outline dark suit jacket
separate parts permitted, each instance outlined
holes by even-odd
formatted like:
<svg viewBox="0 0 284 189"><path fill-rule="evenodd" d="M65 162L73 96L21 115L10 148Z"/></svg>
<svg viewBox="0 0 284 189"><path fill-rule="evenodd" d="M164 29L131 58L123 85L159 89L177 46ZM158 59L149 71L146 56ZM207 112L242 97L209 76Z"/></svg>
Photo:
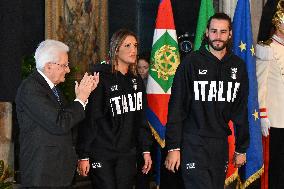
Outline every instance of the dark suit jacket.
<svg viewBox="0 0 284 189"><path fill-rule="evenodd" d="M24 187L53 187L66 186L70 185L73 177L76 165L76 155L72 143L71 129L79 122L84 119L85 115L83 107L79 102L73 102L67 106L62 97L61 98L63 101L61 106L57 101L56 97L43 77L35 70L27 79L23 81L18 90L16 98L16 105L17 113L20 129L20 160L21 182Z"/></svg>

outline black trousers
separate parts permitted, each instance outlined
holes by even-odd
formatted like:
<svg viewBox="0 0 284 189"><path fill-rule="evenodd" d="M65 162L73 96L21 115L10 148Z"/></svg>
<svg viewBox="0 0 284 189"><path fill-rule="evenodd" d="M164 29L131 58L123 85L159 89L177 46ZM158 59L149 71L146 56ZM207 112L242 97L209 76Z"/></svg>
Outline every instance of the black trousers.
<svg viewBox="0 0 284 189"><path fill-rule="evenodd" d="M192 135L190 134L184 138L183 145L181 151L181 170L184 183L185 189L223 189L225 181L228 162L228 143L227 138L213 138L203 137L196 135Z"/></svg>
<svg viewBox="0 0 284 189"><path fill-rule="evenodd" d="M129 155L117 155L112 158L105 159L103 158L94 159L90 159L91 166L90 171L90 178L92 182L92 185L94 189L131 189L134 184L136 171L136 154L130 154L132 155L127 154Z"/></svg>
<svg viewBox="0 0 284 189"><path fill-rule="evenodd" d="M157 149L158 145L159 145L155 139L153 137L150 153L151 153L152 165L151 170L146 174L142 173L142 169L144 165L144 164L143 151L139 148L138 148L137 155L136 164L137 162L136 180L135 189L150 189L150 185L151 181L154 176L155 172L155 164Z"/></svg>
<svg viewBox="0 0 284 189"><path fill-rule="evenodd" d="M151 172L151 171L147 174L142 173L142 169L144 165L144 159L142 153L141 151L141 153L137 153L137 165L136 176L136 180L135 189L150 189Z"/></svg>
<svg viewBox="0 0 284 189"><path fill-rule="evenodd" d="M284 189L284 129L280 128L270 128L270 134L269 153L269 189Z"/></svg>
<svg viewBox="0 0 284 189"><path fill-rule="evenodd" d="M165 148L161 150L161 158L162 156L161 163L161 174L160 185L160 189L184 189L184 185L181 174L180 167L178 171L174 173L166 169L164 164L167 154L168 153L166 148Z"/></svg>

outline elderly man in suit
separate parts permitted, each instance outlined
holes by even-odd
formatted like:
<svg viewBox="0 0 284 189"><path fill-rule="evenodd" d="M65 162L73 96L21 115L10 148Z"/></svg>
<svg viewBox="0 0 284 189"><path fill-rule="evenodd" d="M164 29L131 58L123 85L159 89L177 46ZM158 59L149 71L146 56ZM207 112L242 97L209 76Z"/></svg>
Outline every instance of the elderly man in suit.
<svg viewBox="0 0 284 189"><path fill-rule="evenodd" d="M84 110L90 93L95 89L99 81L99 74L89 75L86 73L80 83L76 82L75 89L76 99L68 105L61 93L55 86L65 81L65 74L69 73L68 56L69 47L60 41L51 40L47 40L40 43L35 53L36 69L28 78L23 81L18 90L16 98L16 105L17 113L20 129L20 165L22 188L70 188L76 165L76 155L72 143L72 134L71 129L79 122L85 118L85 114Z"/></svg>

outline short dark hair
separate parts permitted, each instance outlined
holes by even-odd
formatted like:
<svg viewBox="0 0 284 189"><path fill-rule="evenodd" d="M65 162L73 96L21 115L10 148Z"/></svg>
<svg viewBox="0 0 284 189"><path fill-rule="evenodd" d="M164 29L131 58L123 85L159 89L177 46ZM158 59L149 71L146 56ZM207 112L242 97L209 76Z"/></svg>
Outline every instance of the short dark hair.
<svg viewBox="0 0 284 189"><path fill-rule="evenodd" d="M212 19L223 20L224 20L228 21L229 25L229 29L231 32L232 28L232 24L231 19L227 14L223 13L216 13L210 17L207 23L207 29L209 29Z"/></svg>

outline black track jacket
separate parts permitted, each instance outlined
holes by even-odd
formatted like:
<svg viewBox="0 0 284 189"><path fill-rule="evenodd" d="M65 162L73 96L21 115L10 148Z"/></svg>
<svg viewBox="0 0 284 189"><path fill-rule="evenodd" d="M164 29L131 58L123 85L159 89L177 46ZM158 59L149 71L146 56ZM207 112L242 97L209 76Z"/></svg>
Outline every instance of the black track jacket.
<svg viewBox="0 0 284 189"><path fill-rule="evenodd" d="M173 83L169 105L168 118L166 133L166 141L167 149L173 149L180 148L182 144L182 139L187 137L187 134L191 134L208 137L224 138L231 134L228 124L229 120L233 121L235 127L236 145L236 152L244 153L248 147L249 143L249 133L247 108L248 90L248 78L245 63L230 51L220 60L209 52L208 48L202 45L201 49L192 53L187 56L177 69Z"/></svg>
<svg viewBox="0 0 284 189"><path fill-rule="evenodd" d="M135 150L138 145L143 151L150 151L150 146L152 141L150 128L149 128L145 112L147 105L145 89L142 78L129 73L124 75L119 72L111 73L111 65L99 64L94 67L94 71L100 73L100 81L97 87L90 96L86 109L86 118L85 120L78 129L78 135L77 152L80 158L92 157L105 158L111 157L115 154L120 154L131 153L136 154Z"/></svg>

